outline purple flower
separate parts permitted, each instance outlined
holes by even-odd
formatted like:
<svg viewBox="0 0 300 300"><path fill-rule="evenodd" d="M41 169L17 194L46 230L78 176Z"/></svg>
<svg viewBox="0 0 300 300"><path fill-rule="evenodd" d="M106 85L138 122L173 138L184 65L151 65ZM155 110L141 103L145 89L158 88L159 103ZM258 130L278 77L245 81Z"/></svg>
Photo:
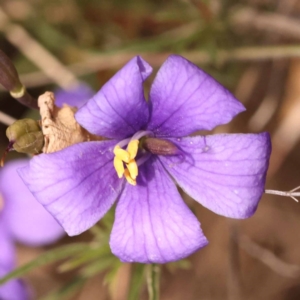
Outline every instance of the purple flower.
<svg viewBox="0 0 300 300"><path fill-rule="evenodd" d="M67 90L59 89L55 91L55 96L56 100L55 103L58 107L62 107L64 105L62 104L67 104L71 106L75 106L79 108L83 105L94 95L94 91L87 85L81 82L77 85Z"/></svg>
<svg viewBox="0 0 300 300"><path fill-rule="evenodd" d="M93 134L105 137L106 141L94 141L77 144L54 153L40 155L33 158L28 166L20 170L21 177L37 199L58 221L70 235L79 234L94 225L111 207L117 201L115 220L110 239L111 251L124 262L161 263L182 259L208 243L200 227L200 223L184 202L176 188L174 181L188 194L204 206L221 215L234 218L246 218L251 216L255 211L263 192L271 147L268 133L256 134L241 134L186 137L200 130L212 130L215 126L227 123L236 115L246 109L229 92L211 77L192 63L179 56L171 55L159 71L151 87L149 101L144 99L143 82L151 73L152 67L140 57L135 57L129 62L104 85L100 91L77 112L76 119L86 129Z"/></svg>
<svg viewBox="0 0 300 300"><path fill-rule="evenodd" d="M14 268L15 262L15 251L13 243L10 236L7 234L5 225L1 219L1 211L0 214L0 250L1 248L0 255L0 278L4 276ZM28 292L25 286L21 280L12 280L3 285L0 285L0 299L7 300L27 300L29 297Z"/></svg>
<svg viewBox="0 0 300 300"><path fill-rule="evenodd" d="M22 167L27 164L28 159L22 159L7 163L1 170L0 175L0 190L2 198L0 198L0 278L15 268L15 251L14 242L19 242L31 246L39 246L49 244L54 242L64 234L63 229L43 207L34 198L22 181L18 175L16 169ZM0 300L21 300L29 298L28 290L21 280L12 280L7 283L0 286Z"/></svg>

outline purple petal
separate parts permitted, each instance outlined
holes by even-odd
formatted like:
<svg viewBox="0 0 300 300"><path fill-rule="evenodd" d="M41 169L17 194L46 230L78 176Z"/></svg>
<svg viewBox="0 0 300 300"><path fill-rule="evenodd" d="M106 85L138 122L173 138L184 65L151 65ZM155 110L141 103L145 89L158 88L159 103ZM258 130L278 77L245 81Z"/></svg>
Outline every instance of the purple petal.
<svg viewBox="0 0 300 300"><path fill-rule="evenodd" d="M113 165L113 154L112 149L117 141L105 141L103 142L89 142L77 144L54 153L48 154L42 154L33 158L28 166L19 170L21 176L25 183L36 198L57 220L64 228L67 233L71 236L79 234L94 225L110 208L119 194L122 186L123 181L118 178Z"/></svg>
<svg viewBox="0 0 300 300"><path fill-rule="evenodd" d="M60 107L61 107L65 104L79 108L85 104L89 99L93 97L94 93L94 91L87 85L83 83L80 83L80 84L71 88L67 90L59 89L55 92L55 99L56 97L55 104Z"/></svg>
<svg viewBox="0 0 300 300"><path fill-rule="evenodd" d="M28 289L22 281L17 279L13 279L2 285L0 285L0 299L3 300L27 300L30 298ZM0 261L0 278L6 275L9 272L13 270L9 269L8 269L2 266Z"/></svg>
<svg viewBox="0 0 300 300"><path fill-rule="evenodd" d="M76 120L86 129L90 132L97 135L109 138L122 138L130 136L146 126L149 116L149 111L147 102L145 101L143 89L143 82L152 72L151 66L138 56L130 61L108 81L96 95L84 106L76 113Z"/></svg>
<svg viewBox="0 0 300 300"><path fill-rule="evenodd" d="M182 157L160 156L160 159L164 166L186 193L204 206L218 214L234 218L246 218L251 216L255 211L259 201L264 191L264 187L271 149L270 137L268 133L263 133L259 134L222 134L210 136L199 136L173 140L181 149L185 153Z"/></svg>
<svg viewBox="0 0 300 300"><path fill-rule="evenodd" d="M235 116L239 113L245 110L242 104L235 99L232 94L221 85L214 79L189 61L180 56L172 55L166 61L160 69L154 81L150 91L151 115L148 129L153 131L156 136L165 137L179 137L186 136L198 130L212 130L215 126L227 123Z"/></svg>
<svg viewBox="0 0 300 300"><path fill-rule="evenodd" d="M157 263L164 263L179 260L191 254L208 243L200 228L200 224L196 218L181 198L174 184L165 171L159 161L151 159L139 168L139 173L137 186L126 185L117 205L115 220L110 240L111 251L124 262Z"/></svg>
<svg viewBox="0 0 300 300"><path fill-rule="evenodd" d="M0 272L0 278L4 276L12 270L15 264L16 254L14 245L12 240L6 228L4 221L2 217L2 212L0 212ZM0 300L24 300L28 299L28 295L25 287L23 283L19 280L10 280L10 281L0 286Z"/></svg>
<svg viewBox="0 0 300 300"><path fill-rule="evenodd" d="M7 230L6 225L2 217L2 212L0 212L0 265L3 265L1 266L7 268L11 268L14 266L15 262L15 257L16 253L15 252L15 248L12 239Z"/></svg>
<svg viewBox="0 0 300 300"><path fill-rule="evenodd" d="M25 185L17 173L17 169L28 164L29 160L26 159L22 160L16 160L8 163L1 169L0 178L0 190L3 196L5 206L2 213L2 217L7 230L12 237L22 243L33 246L43 245L52 243L64 235L64 231L62 228L50 214L36 200Z"/></svg>

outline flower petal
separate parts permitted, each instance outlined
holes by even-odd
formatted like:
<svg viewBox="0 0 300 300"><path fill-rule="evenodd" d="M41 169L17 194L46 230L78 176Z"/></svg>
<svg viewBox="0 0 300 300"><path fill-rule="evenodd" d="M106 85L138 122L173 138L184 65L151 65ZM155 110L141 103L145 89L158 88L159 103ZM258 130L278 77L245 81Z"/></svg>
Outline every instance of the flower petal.
<svg viewBox="0 0 300 300"><path fill-rule="evenodd" d="M4 268L11 268L14 266L15 262L15 257L16 253L15 252L15 248L12 240L9 234L5 225L6 225L2 217L2 212L0 212L0 240L0 265Z"/></svg>
<svg viewBox="0 0 300 300"><path fill-rule="evenodd" d="M16 256L15 249L13 242L11 238L6 229L5 223L2 217L2 213L1 211L0 227L0 278L1 278L11 271L12 271L15 265ZM7 300L24 300L29 299L27 291L25 286L21 280L14 279L0 286L0 299Z"/></svg>
<svg viewBox="0 0 300 300"><path fill-rule="evenodd" d="M214 79L198 67L182 57L175 55L171 55L161 67L153 83L150 93L151 115L148 129L153 131L157 137L179 137L186 136L198 130L212 130L215 126L227 123L235 116L239 113L245 110L244 106L234 98L232 94Z"/></svg>
<svg viewBox="0 0 300 300"><path fill-rule="evenodd" d="M4 220L7 230L12 237L22 243L33 246L43 245L52 243L64 235L64 230L50 214L44 209L42 205L37 202L17 173L17 169L28 164L29 160L25 159L9 162L1 169L0 178L0 190L3 196L4 204L3 215L0 217Z"/></svg>
<svg viewBox="0 0 300 300"><path fill-rule="evenodd" d="M19 170L19 173L27 186L36 198L57 220L64 228L67 233L71 236L79 234L92 226L110 209L121 190L123 181L118 178L113 165L113 154L112 149L117 141L105 141L103 142L90 142L77 144L54 153L48 154L42 154L33 158L28 166Z"/></svg>
<svg viewBox="0 0 300 300"><path fill-rule="evenodd" d="M183 201L173 182L166 173L159 161L152 158L140 167L136 186L126 185L117 205L115 219L110 240L111 251L124 262L157 263L164 263L181 259L191 254L208 243L200 228L200 224L197 219Z"/></svg>
<svg viewBox="0 0 300 300"><path fill-rule="evenodd" d="M149 113L148 105L144 97L143 86L143 81L151 74L152 70L151 66L141 58L137 56L130 61L108 81L96 95L84 106L75 115L77 121L86 129L90 132L97 135L109 138L123 138L132 135L139 130L143 128L148 123Z"/></svg>
<svg viewBox="0 0 300 300"><path fill-rule="evenodd" d="M251 216L255 211L259 201L264 191L264 187L271 149L270 137L268 133L262 133L260 134L223 134L208 136L200 136L172 140L183 150L184 155L180 157L162 156L159 157L164 166L186 193L204 206L218 214L228 217L237 218L246 218Z"/></svg>
<svg viewBox="0 0 300 300"><path fill-rule="evenodd" d="M89 99L93 97L94 93L94 92L87 84L81 83L80 84L71 88L67 90L59 89L55 91L55 104L59 107L61 107L65 104L79 108L85 104Z"/></svg>
<svg viewBox="0 0 300 300"><path fill-rule="evenodd" d="M29 300L30 298L28 289L22 281L18 279L13 279L2 285L0 285L0 299L3 300ZM0 278L6 275L8 272L13 271L5 268L1 265L1 261L0 264Z"/></svg>

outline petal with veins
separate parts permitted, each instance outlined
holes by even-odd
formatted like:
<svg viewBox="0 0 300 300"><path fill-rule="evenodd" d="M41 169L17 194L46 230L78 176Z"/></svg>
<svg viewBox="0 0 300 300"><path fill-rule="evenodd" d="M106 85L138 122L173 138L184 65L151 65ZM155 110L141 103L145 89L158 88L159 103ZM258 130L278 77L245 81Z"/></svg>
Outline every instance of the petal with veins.
<svg viewBox="0 0 300 300"><path fill-rule="evenodd" d="M175 55L171 55L161 67L152 85L150 93L150 121L148 129L153 131L157 137L179 137L186 136L200 130L211 130L216 126L230 122L233 117L245 110L244 106L235 99L233 95L214 79L192 63L180 56Z"/></svg>
<svg viewBox="0 0 300 300"><path fill-rule="evenodd" d="M108 138L121 138L128 137L146 126L148 121L149 113L148 105L144 97L143 85L143 81L151 74L152 70L151 66L138 56L132 59L107 82L98 93L81 108L75 115L76 119L80 124L91 133Z"/></svg>
<svg viewBox="0 0 300 300"><path fill-rule="evenodd" d="M207 208L216 213L227 217L238 218L246 218L251 216L255 211L259 201L264 191L264 187L271 149L270 137L268 133L263 133L259 134L223 134L207 136L201 136L178 139L170 139L174 143L182 150L182 156L160 156L159 159L170 174L184 191L193 198Z"/></svg>
<svg viewBox="0 0 300 300"><path fill-rule="evenodd" d="M33 158L28 166L19 170L22 179L38 201L52 214L63 227L70 236L79 234L94 225L110 208L120 193L123 181L119 179L113 165L113 148L117 141L104 141L102 142L90 142L77 144L64 149L60 151L49 154L42 154Z"/></svg>
<svg viewBox="0 0 300 300"><path fill-rule="evenodd" d="M171 179L164 170L160 162L154 158L150 159L140 167L140 174L137 178L137 185L133 186L128 184L126 185L117 205L115 220L110 240L111 251L124 262L157 263L164 263L181 259L189 255L207 244L207 240L203 234L197 219L184 202Z"/></svg>

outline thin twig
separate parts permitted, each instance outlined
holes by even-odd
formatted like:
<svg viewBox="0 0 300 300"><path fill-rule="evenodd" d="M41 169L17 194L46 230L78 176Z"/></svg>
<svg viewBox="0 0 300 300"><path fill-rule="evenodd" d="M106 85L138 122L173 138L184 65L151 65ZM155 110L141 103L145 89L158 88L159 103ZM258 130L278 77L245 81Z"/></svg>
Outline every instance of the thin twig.
<svg viewBox="0 0 300 300"><path fill-rule="evenodd" d="M54 82L59 86L66 89L73 85L77 85L78 81L72 72L64 67L64 65L44 47L37 41L21 26L17 24L13 24L0 6L0 30L3 31L7 39L15 46L31 61L36 65Z"/></svg>
<svg viewBox="0 0 300 300"><path fill-rule="evenodd" d="M299 40L300 36L300 23L299 19L289 17L279 13L262 13L255 10L249 7L244 7L234 12L231 17L231 28L239 30L244 27L249 30L255 29L261 31L278 35Z"/></svg>
<svg viewBox="0 0 300 300"><path fill-rule="evenodd" d="M238 100L239 99L244 105L251 100L251 96L252 94L256 89L258 82L260 82L260 78L262 70L262 65L254 64L249 64L246 69L241 75L235 89L234 94Z"/></svg>
<svg viewBox="0 0 300 300"><path fill-rule="evenodd" d="M8 115L3 112L0 111L0 122L4 124L5 125L9 126L15 122L16 120L16 119Z"/></svg>
<svg viewBox="0 0 300 300"><path fill-rule="evenodd" d="M159 265L155 264L149 264L147 267L147 273L146 271L147 281L148 292L149 298L147 299L152 300L159 300L160 284L159 286L160 278L160 269Z"/></svg>
<svg viewBox="0 0 300 300"><path fill-rule="evenodd" d="M300 266L287 263L283 261L279 258L273 253L269 250L257 244L251 240L248 236L244 235L240 235L238 241L240 247L253 257L259 260L267 266L273 271L278 274L285 277L292 278L297 278L300 274Z"/></svg>
<svg viewBox="0 0 300 300"><path fill-rule="evenodd" d="M267 94L263 99L260 105L249 121L248 125L251 131L261 131L268 123L274 115L279 105L279 97L280 99L282 85L281 84L285 79L285 70L288 62L289 61L285 60L272 61L272 67L267 89ZM288 18L288 16L294 9L297 0L288 0L283 3L282 1L278 1L277 6L277 10L276 14ZM266 37L267 43L276 44L280 43L280 36L275 33L270 35ZM300 29L300 22L296 21L298 22L298 26Z"/></svg>
<svg viewBox="0 0 300 300"><path fill-rule="evenodd" d="M289 197L291 198L297 202L299 202L299 200L294 197L300 197L300 192L295 192L300 189L300 186L297 187L289 191L285 191L271 190L265 190L265 193L281 196Z"/></svg>
<svg viewBox="0 0 300 300"><path fill-rule="evenodd" d="M253 61L269 60L283 58L289 58L296 57L300 58L300 44L294 45L287 45L248 47L243 47L227 50L218 50L214 55L210 55L207 51L202 50L192 51L186 51L178 53L197 64L203 65L210 63L225 63L229 61ZM68 65L68 70L77 76L82 76L104 70L113 69L117 69L124 65L129 60L137 54L137 52L119 52L103 54L96 54L82 53L83 61ZM57 82L57 80L46 75L42 72L32 72L32 73L20 75L20 78L24 85L28 87L35 87ZM139 52L139 54L155 68L159 67L171 53Z"/></svg>
<svg viewBox="0 0 300 300"><path fill-rule="evenodd" d="M284 80L284 71L286 67L287 61L277 60L279 61L273 61L272 68L268 85L267 92L266 96L265 96L257 109L250 119L248 124L250 131L261 131L268 123L274 115L277 109L279 104L278 99L279 99L282 86L281 84Z"/></svg>

